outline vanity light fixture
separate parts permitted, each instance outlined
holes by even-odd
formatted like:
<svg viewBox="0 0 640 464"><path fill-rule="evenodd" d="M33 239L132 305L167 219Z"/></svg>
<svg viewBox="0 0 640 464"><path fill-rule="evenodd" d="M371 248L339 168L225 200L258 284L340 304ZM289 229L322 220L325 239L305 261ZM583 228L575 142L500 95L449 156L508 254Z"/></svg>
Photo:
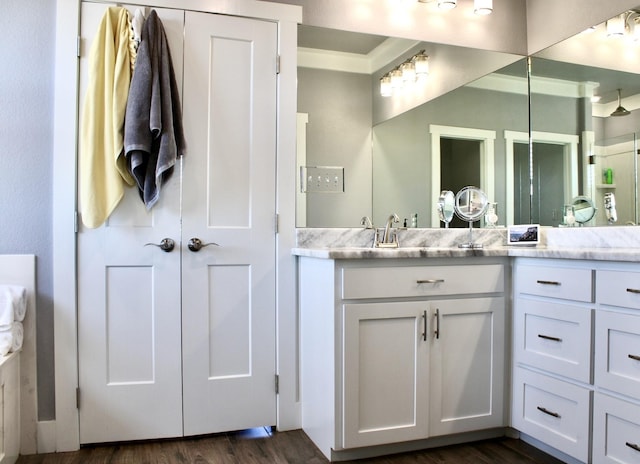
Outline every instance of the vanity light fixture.
<svg viewBox="0 0 640 464"><path fill-rule="evenodd" d="M493 0L474 0L474 13L478 15L488 15L492 13L493 9Z"/></svg>
<svg viewBox="0 0 640 464"><path fill-rule="evenodd" d="M457 4L457 0L438 0L438 8L439 8L443 10L449 10L455 8Z"/></svg>
<svg viewBox="0 0 640 464"><path fill-rule="evenodd" d="M606 26L607 36L611 38L621 37L625 35L626 29L626 13L622 14L614 17L606 21Z"/></svg>
<svg viewBox="0 0 640 464"><path fill-rule="evenodd" d="M425 50L422 50L408 59L401 64L385 74L380 79L380 92L381 96L386 97L392 96L393 94L402 90L404 86L409 87L419 81L423 81L429 73L429 57L425 54Z"/></svg>

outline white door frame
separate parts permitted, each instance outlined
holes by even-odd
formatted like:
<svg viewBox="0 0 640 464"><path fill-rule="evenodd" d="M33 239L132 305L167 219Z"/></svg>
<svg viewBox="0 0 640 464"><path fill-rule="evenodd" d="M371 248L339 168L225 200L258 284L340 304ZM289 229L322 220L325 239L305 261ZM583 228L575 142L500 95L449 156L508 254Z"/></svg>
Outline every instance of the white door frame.
<svg viewBox="0 0 640 464"><path fill-rule="evenodd" d="M531 135L532 142L541 142L563 146L564 184L564 203L566 203L578 194L578 148L579 136L567 134L533 131ZM506 147L506 224L513 224L514 212L514 143L529 143L529 133L523 132L505 130L504 135Z"/></svg>
<svg viewBox="0 0 640 464"><path fill-rule="evenodd" d="M457 139L474 140L479 141L481 145L480 152L480 184L478 187L485 192L490 201L495 201L495 169L494 165L496 132L491 130L487 130L450 126L430 125L429 130L431 138L431 227L439 227L440 221L437 209L435 204L441 193L441 154L440 141L442 137Z"/></svg>
<svg viewBox="0 0 640 464"><path fill-rule="evenodd" d="M79 97L77 93L78 74L77 39L79 32L80 0L58 0L56 12L55 81L54 99L53 184L53 270L55 361L55 403L56 409L55 436L40 441L55 442L55 452L79 450L79 423L76 402L76 389L78 385L78 366L76 308L76 152ZM282 58L279 76L277 139L277 207L279 218L276 261L277 283L278 336L277 343L279 383L278 408L278 429L285 430L300 427L300 408L298 399L297 364L297 329L295 279L295 259L289 251L295 246L295 196L290 194L295 188L296 179L292 169L296 160L296 121L297 24L302 22L302 10L300 6L270 3L254 0L238 0L231 2L224 0L148 0L147 4L152 7L163 7L242 16L278 22L279 42L279 53ZM112 2L99 0L107 5Z"/></svg>

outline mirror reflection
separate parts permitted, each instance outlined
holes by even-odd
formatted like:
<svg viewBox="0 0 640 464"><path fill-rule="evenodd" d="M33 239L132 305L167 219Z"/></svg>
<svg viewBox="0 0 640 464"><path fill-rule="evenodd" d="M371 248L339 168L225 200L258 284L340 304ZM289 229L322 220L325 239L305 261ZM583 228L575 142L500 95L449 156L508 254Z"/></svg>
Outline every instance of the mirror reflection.
<svg viewBox="0 0 640 464"><path fill-rule="evenodd" d="M531 59L533 153L534 185L541 185L541 192L533 194L532 221L555 226L563 223L562 207L576 197L592 202L594 207L588 219L576 222L589 226L638 224L637 128L640 118L640 84L638 63L640 58L640 47L635 39L640 30L636 25L638 11L631 10L615 18L626 25L620 34L612 34L606 22L542 51Z"/></svg>
<svg viewBox="0 0 640 464"><path fill-rule="evenodd" d="M360 217L370 216L376 226L384 223L390 211L397 211L401 221L421 227L441 227L436 203L442 190L457 191L467 185L477 185L486 192L490 201L504 204L513 203L513 181L506 171L516 151L513 147L515 143L526 143L528 136L526 67L522 56L392 38L348 33L300 25L299 36L298 102L298 173L303 166L331 166L344 168L344 193L298 193L297 227L359 227ZM415 85L391 97L382 97L378 80L392 68L422 51L429 56L429 75L424 85ZM455 217L451 227L467 227L466 223ZM510 74L491 74L511 64ZM325 45L327 34L339 44ZM339 50L326 51L329 46Z"/></svg>

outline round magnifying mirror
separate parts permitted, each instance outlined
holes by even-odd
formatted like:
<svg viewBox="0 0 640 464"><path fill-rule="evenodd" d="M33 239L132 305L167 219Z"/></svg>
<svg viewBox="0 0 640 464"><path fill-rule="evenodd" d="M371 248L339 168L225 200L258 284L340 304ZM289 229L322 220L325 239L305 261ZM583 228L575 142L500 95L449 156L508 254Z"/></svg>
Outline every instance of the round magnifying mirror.
<svg viewBox="0 0 640 464"><path fill-rule="evenodd" d="M488 207L488 199L485 193L479 188L472 186L468 186L461 189L455 196L455 212L461 219L471 223L480 219L485 213Z"/></svg>
<svg viewBox="0 0 640 464"><path fill-rule="evenodd" d="M572 204L574 208L574 213L575 221L580 224L584 224L590 221L595 215L597 210L592 199L588 197L584 196L578 196L572 199Z"/></svg>
<svg viewBox="0 0 640 464"><path fill-rule="evenodd" d="M445 228L449 228L449 223L452 221L455 209L455 196L453 192L448 190L442 190L437 203L437 208L440 220L445 224Z"/></svg>

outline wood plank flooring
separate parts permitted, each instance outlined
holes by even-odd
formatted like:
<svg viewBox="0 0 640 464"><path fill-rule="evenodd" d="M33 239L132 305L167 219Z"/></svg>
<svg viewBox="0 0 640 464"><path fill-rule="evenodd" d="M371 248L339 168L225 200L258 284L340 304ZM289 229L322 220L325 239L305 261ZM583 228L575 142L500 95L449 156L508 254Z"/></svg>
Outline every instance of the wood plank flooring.
<svg viewBox="0 0 640 464"><path fill-rule="evenodd" d="M327 460L301 430L286 432L273 432L269 429L251 429L253 430L186 439L89 446L74 452L43 454L19 457L17 464L224 464L326 464ZM519 440L507 438L499 438L491 440L382 457L347 462L362 464L540 464L561 464L556 459Z"/></svg>

